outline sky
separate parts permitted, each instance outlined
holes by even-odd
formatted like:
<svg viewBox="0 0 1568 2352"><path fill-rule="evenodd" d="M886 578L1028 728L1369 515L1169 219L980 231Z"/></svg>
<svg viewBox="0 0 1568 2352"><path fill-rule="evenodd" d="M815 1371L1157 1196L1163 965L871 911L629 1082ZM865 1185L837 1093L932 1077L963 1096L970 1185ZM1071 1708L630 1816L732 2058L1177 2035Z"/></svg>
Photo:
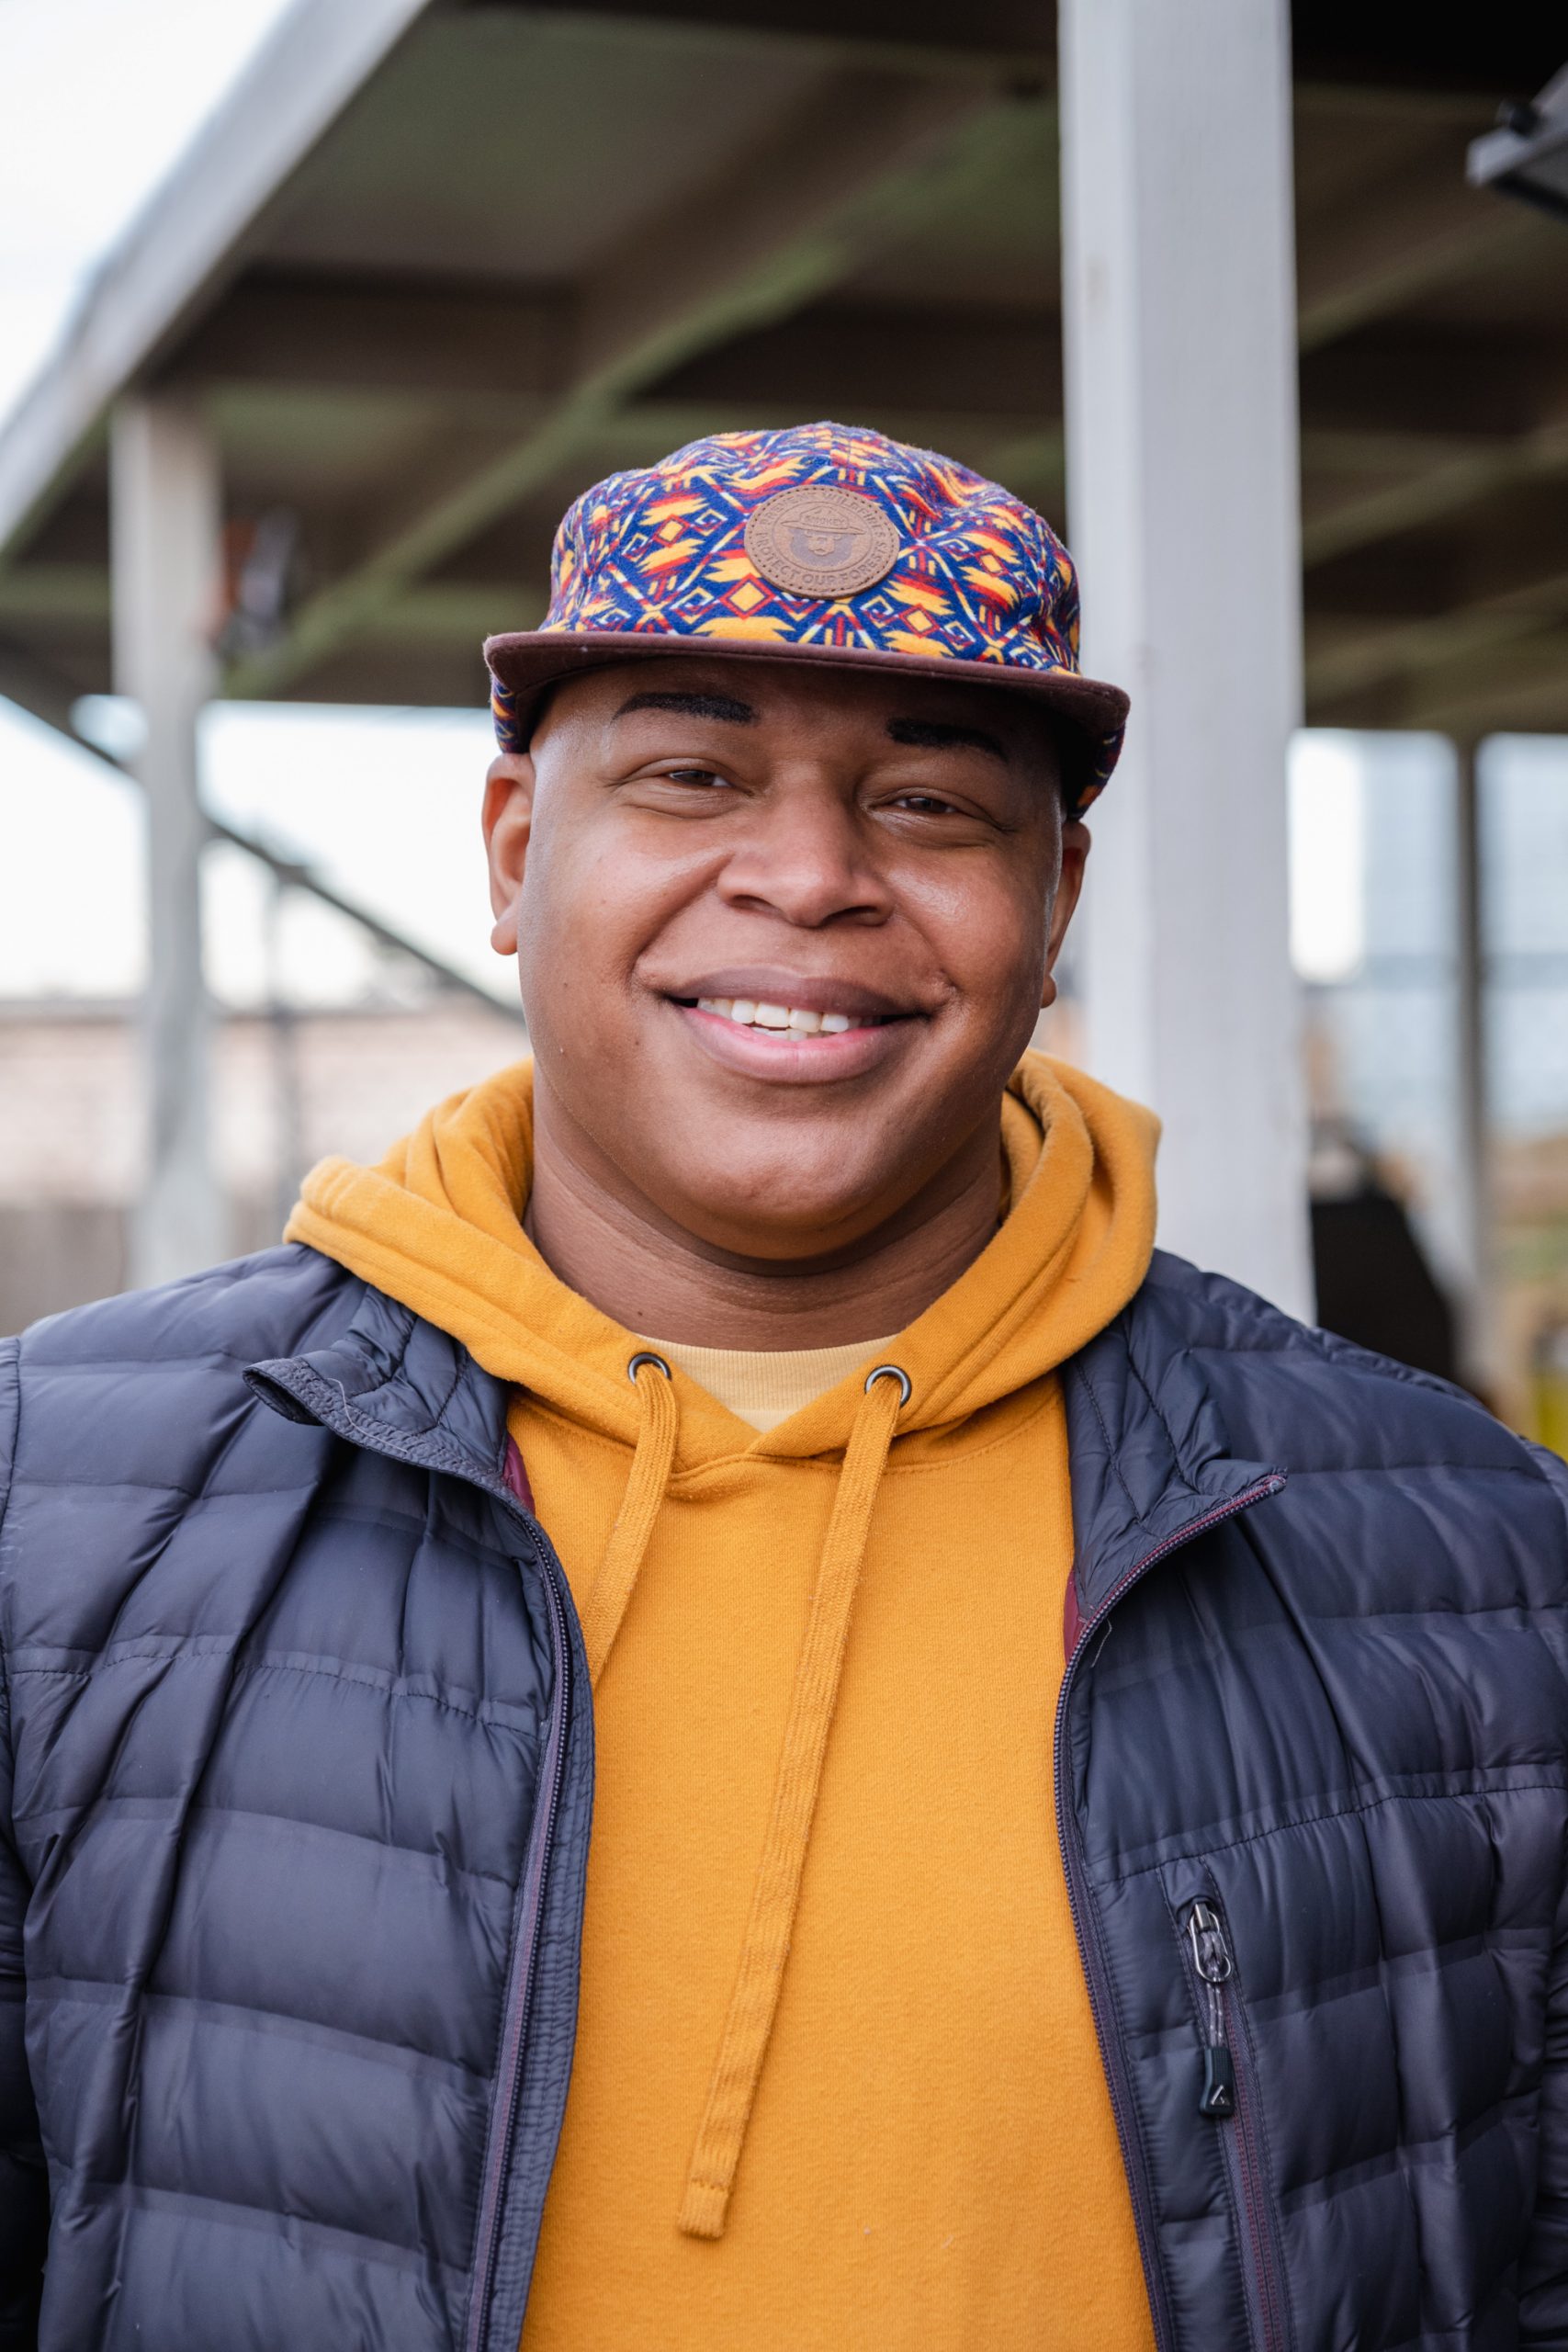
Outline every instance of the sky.
<svg viewBox="0 0 1568 2352"><path fill-rule="evenodd" d="M91 271L285 8L285 0L0 0L0 411L10 404L59 334Z"/></svg>
<svg viewBox="0 0 1568 2352"><path fill-rule="evenodd" d="M286 8L288 0L0 0L0 424L49 355L106 254ZM360 711L218 705L209 714L203 740L204 788L211 810L314 865L392 923L505 996L511 978L490 951L477 817L479 786L492 744L484 713ZM102 763L0 698L0 996L124 994L138 987L142 967L143 865L139 794ZM276 984L298 1003L350 1001L387 980L386 964L362 930L295 891L276 924L266 872L238 850L209 853L205 908L209 965L219 995L237 1004L261 1001Z"/></svg>
<svg viewBox="0 0 1568 2352"><path fill-rule="evenodd" d="M0 0L0 424L51 349L106 254L285 9L289 0ZM491 737L483 712L371 711L219 704L209 713L202 743L204 793L212 810L310 863L393 924L505 997L513 978L491 953L476 811ZM101 763L0 699L0 997L123 995L137 989L142 968L143 861L138 793ZM351 1001L396 982L365 932L295 891L277 913L266 871L239 850L210 851L204 879L208 964L218 995L240 1005L277 994L301 1005ZM1292 760L1292 941L1304 975L1327 980L1353 968L1360 949L1359 768L1350 739L1301 737Z"/></svg>

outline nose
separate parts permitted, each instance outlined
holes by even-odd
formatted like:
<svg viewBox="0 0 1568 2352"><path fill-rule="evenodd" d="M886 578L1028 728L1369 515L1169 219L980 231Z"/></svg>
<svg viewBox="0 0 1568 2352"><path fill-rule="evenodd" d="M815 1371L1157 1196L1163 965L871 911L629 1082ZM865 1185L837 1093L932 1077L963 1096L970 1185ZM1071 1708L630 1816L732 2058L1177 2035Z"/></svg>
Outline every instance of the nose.
<svg viewBox="0 0 1568 2352"><path fill-rule="evenodd" d="M892 897L852 808L835 786L824 785L816 788L779 791L758 808L745 840L730 854L717 881L724 903L740 910L769 913L797 928L815 929L838 922L881 922L891 911Z"/></svg>

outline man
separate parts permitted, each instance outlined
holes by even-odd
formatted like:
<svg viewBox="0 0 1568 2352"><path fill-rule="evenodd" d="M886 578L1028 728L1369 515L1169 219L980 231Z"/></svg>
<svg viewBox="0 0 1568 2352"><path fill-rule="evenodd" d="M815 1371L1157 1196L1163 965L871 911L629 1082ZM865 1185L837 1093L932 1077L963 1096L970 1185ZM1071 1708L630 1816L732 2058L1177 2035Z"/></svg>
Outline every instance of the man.
<svg viewBox="0 0 1568 2352"><path fill-rule="evenodd" d="M190 2352L1038 2347L1221 2352L1568 2345L1567 1478L1452 1390L1298 1326L1230 1283L1153 1256L1152 1122L1081 1075L1025 1051L1084 874L1084 809L1114 764L1124 700L1077 674L1074 573L1041 519L963 468L858 431L721 435L588 492L564 523L545 629L490 641L501 745L484 802L497 948L518 956L536 1058L441 1106L377 1169L318 1168L279 1250L40 1326L0 1364L0 1616L7 1712L0 1745L4 2345Z"/></svg>

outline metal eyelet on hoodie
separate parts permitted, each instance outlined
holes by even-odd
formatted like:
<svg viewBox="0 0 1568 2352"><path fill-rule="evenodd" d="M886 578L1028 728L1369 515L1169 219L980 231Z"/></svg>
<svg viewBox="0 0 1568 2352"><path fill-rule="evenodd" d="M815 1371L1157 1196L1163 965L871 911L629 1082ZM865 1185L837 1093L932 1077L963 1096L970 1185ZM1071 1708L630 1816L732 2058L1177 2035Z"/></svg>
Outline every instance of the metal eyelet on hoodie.
<svg viewBox="0 0 1568 2352"><path fill-rule="evenodd" d="M886 1363L875 1366L868 1373L864 1384L864 1390L868 1395L875 1384L886 1378L892 1378L900 1385L899 1410L909 1403L912 1393L912 1384L908 1374L897 1364Z"/></svg>
<svg viewBox="0 0 1568 2352"><path fill-rule="evenodd" d="M627 1487L596 1577L580 1614L592 1685L596 1688L635 1586L673 1465L678 1430L678 1409L670 1366L652 1351L639 1351L628 1362L627 1375L637 1398L638 1429ZM638 1375L643 1367L656 1368L663 1378L642 1382Z"/></svg>

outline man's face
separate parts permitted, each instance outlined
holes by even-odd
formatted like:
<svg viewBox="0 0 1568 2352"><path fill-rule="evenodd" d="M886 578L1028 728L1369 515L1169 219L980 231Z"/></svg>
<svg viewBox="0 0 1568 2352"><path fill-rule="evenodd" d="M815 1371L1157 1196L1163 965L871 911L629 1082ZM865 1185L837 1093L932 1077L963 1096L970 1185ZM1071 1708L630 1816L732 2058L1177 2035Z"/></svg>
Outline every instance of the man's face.
<svg viewBox="0 0 1568 2352"><path fill-rule="evenodd" d="M998 1099L1050 989L1048 974L1077 895L1088 835L1063 817L1052 739L1037 712L1006 691L831 669L680 656L604 668L558 688L526 755L502 755L491 767L485 810L498 949L515 952L536 1057L540 1122L566 1120L626 1191L704 1245L747 1258L807 1261L848 1248L916 1203L995 1123Z"/></svg>

